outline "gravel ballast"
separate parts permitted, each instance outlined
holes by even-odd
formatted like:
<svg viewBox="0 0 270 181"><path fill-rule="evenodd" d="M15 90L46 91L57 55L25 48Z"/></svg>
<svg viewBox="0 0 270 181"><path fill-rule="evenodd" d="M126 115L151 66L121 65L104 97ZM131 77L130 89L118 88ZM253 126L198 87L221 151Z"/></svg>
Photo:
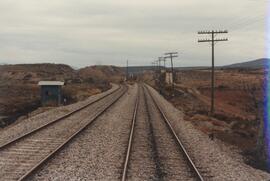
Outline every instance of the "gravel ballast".
<svg viewBox="0 0 270 181"><path fill-rule="evenodd" d="M110 108L81 133L77 136L51 159L40 168L29 180L119 180L121 179L130 130L131 123L138 90L138 85L130 85L126 94L121 98ZM157 110L149 95L146 92L147 102L145 102L141 88L137 120L135 125L134 138L128 170L128 180L193 180L192 175L178 149L163 120ZM189 122L184 120L184 114L161 96L158 92L148 86L151 93L157 102L164 111L189 154L201 173L205 180L222 181L253 181L270 180L270 174L253 168L245 164L241 155L236 151L218 140L210 140L208 136L198 130ZM99 95L93 96L86 100L72 105L60 107L20 121L18 123L3 129L0 134L0 144L43 124L82 106L116 89L116 84L112 89ZM70 130L76 129L78 125L73 120L81 120L77 122L84 122L90 119L101 106L107 104L106 100L97 105L69 118L66 123L61 123L64 127L68 126ZM147 116L147 110L151 113ZM146 105L150 106L146 110ZM41 131L40 136L44 135Z"/></svg>
<svg viewBox="0 0 270 181"><path fill-rule="evenodd" d="M170 120L172 125L189 153L191 157L200 171L203 171L206 180L224 181L239 181L254 181L269 180L270 176L269 174L260 170L255 169L245 164L241 156L234 152L234 151L227 148L219 141L213 141L208 138L209 137L198 130L196 130L190 122L184 121L183 117L184 117L183 113L177 109L170 103L166 100L156 91L153 88L149 87L154 97L158 102L158 103L163 109Z"/></svg>
<svg viewBox="0 0 270 181"><path fill-rule="evenodd" d="M157 154L156 162L160 162L159 165L159 180L180 180L184 181L191 180L196 180L196 179L190 170L189 166L186 161L184 156L178 145L174 139L165 122L147 91L145 91L145 94L149 112L150 124L152 128L153 143L156 149Z"/></svg>
<svg viewBox="0 0 270 181"><path fill-rule="evenodd" d="M108 94L115 90L120 86L113 84L111 89L103 93L92 96L85 100L67 106L63 106L52 109L36 115L35 116L31 116L26 119L21 120L5 128L1 129L0 134L0 145L1 145L7 142L12 139L24 134L25 133L43 125L61 117L68 113L73 111L85 105L102 97L103 96Z"/></svg>
<svg viewBox="0 0 270 181"><path fill-rule="evenodd" d="M121 177L125 155L133 112L135 104L137 90L137 86L133 85L125 95L106 112L101 116L90 126L79 135L69 144L39 170L30 180L119 180Z"/></svg>
<svg viewBox="0 0 270 181"><path fill-rule="evenodd" d="M72 135L78 130L93 120L94 120L95 116L97 115L121 95L122 95L123 89L107 97L64 119L48 126L47 127L24 138L17 142L1 149L0 154L0 169L0 177L4 180L17 180L38 163L64 142Z"/></svg>
<svg viewBox="0 0 270 181"><path fill-rule="evenodd" d="M134 133L129 163L128 168L128 174L127 176L128 180L157 180L156 171L156 166L155 161L153 156L153 152L152 148L153 148L152 142L150 138L150 127L147 115L146 108L146 104L144 99L143 90L141 87L139 93L140 94L139 98L139 102L137 115L135 124Z"/></svg>

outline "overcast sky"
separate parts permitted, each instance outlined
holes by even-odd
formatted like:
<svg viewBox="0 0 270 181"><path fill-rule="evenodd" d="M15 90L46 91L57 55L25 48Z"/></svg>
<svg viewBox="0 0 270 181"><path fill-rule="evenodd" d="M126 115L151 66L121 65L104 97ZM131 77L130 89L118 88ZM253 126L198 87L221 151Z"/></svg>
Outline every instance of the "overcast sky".
<svg viewBox="0 0 270 181"><path fill-rule="evenodd" d="M221 42L216 45L216 65L222 65L266 57L266 43L265 39L266 25L267 0L139 0L18 0L0 0L0 63L37 63L46 62L63 63L78 67L96 64L125 65L127 58L131 65L148 65L164 53L168 51L178 51L180 56L175 61L177 66L200 66L211 65L211 54L210 43L197 43L198 38L208 38L203 35L197 35L197 30L211 30L228 29L230 33L216 36L218 38L229 37L229 42Z"/></svg>

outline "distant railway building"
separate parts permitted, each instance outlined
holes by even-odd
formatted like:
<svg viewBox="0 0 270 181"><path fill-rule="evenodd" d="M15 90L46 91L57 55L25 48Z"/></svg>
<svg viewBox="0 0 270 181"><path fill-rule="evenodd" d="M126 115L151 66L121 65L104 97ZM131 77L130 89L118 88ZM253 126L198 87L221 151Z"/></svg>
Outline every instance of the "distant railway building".
<svg viewBox="0 0 270 181"><path fill-rule="evenodd" d="M61 104L62 96L62 87L64 84L64 82L58 81L41 81L37 84L41 87L41 102L42 106L58 106Z"/></svg>

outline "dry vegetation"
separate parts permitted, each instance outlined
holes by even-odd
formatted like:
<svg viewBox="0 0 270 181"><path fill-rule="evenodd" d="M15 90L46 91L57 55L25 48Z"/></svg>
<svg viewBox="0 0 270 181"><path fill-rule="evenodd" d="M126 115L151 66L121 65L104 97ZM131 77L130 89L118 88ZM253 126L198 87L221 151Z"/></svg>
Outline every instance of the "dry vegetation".
<svg viewBox="0 0 270 181"><path fill-rule="evenodd" d="M89 78L89 81L95 82L96 81L106 81L118 83L123 81L123 77L125 76L125 72L123 68L112 66L89 66L91 67L87 67L80 69L78 73L80 77L82 77L85 79Z"/></svg>
<svg viewBox="0 0 270 181"><path fill-rule="evenodd" d="M260 154L258 157L258 153L255 149L257 145L258 135L260 128L260 124L263 120L264 90L264 69L241 69L225 69L216 71L215 83L215 114L211 117L209 113L210 109L211 85L211 74L210 70L185 70L177 71L176 92L174 97L171 96L171 87L167 86L161 90L162 94L179 109L183 110L185 114L185 120L190 121L194 124L196 128L208 134L214 133L214 137L228 143L236 146L243 150L244 155L251 161L253 166L264 169L265 160L261 161ZM157 81L155 85L154 81L149 81L158 88Z"/></svg>
<svg viewBox="0 0 270 181"><path fill-rule="evenodd" d="M183 71L177 74L177 89L183 92L184 98L180 101L174 103L183 108L187 114L187 119L192 121L198 128L207 133L214 132L217 137L222 140L236 145L244 149L249 149L255 146L258 133L259 122L263 117L263 86L264 74L263 70L226 69L228 70L220 70L216 71L215 88L215 114L211 119L208 115L210 107L210 96L211 92L210 81L210 71L206 70Z"/></svg>
<svg viewBox="0 0 270 181"><path fill-rule="evenodd" d="M67 65L59 64L23 64L21 65L1 65L0 68L0 126L4 126L11 123L19 117L19 116L24 115L40 106L40 89L37 84L39 80L54 80L65 81L66 84L63 89L63 96L67 98L69 104L86 98L94 94L97 94L110 88L109 82L119 82L123 79L121 69L109 66L98 67L96 66L86 68L78 70L73 69ZM112 79L106 79L106 77L112 77Z"/></svg>

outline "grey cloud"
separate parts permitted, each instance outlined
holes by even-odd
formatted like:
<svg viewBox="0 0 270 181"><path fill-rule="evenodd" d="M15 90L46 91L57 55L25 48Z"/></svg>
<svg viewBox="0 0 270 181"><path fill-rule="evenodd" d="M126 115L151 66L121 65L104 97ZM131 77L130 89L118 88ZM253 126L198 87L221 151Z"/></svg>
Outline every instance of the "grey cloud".
<svg viewBox="0 0 270 181"><path fill-rule="evenodd" d="M265 44L264 40L265 28L265 19L266 1L240 0L229 0L225 1L221 0L170 0L166 1L160 0L137 1L115 0L56 0L52 1L38 0L17 1L13 0L6 1L0 0L0 20L1 24L0 35L0 47L2 51L0 60L7 60L11 63L51 61L56 61L73 65L77 67L101 62L107 64L124 65L127 58L135 65L148 64L166 51L177 50L182 53L178 65L192 66L199 65L209 65L210 48L207 44L199 45L196 39L205 37L196 35L197 30L206 29L229 29L230 33L226 36L230 38L229 42L221 43L217 48L218 64L224 64L261 57L265 56Z"/></svg>

